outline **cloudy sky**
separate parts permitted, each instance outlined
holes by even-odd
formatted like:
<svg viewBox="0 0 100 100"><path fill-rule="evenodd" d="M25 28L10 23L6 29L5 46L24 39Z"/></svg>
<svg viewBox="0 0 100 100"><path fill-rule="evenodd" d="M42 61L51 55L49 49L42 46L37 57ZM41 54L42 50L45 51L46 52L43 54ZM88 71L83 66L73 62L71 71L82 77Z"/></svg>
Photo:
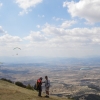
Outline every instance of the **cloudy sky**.
<svg viewBox="0 0 100 100"><path fill-rule="evenodd" d="M17 54L15 53L19 53L18 57L19 56L36 56L57 57L89 57L100 56L100 0L0 0L0 56L13 56ZM14 50L12 49L16 47L18 47L22 49L20 50Z"/></svg>

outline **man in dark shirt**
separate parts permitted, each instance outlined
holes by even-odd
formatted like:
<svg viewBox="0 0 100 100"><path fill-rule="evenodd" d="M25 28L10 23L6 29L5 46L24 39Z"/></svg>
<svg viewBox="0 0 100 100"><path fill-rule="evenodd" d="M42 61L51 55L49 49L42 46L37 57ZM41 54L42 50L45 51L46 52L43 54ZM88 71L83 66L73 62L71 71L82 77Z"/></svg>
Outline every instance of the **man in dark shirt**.
<svg viewBox="0 0 100 100"><path fill-rule="evenodd" d="M42 77L41 77L37 80L38 92L38 96L41 97L43 96L41 96L42 88Z"/></svg>

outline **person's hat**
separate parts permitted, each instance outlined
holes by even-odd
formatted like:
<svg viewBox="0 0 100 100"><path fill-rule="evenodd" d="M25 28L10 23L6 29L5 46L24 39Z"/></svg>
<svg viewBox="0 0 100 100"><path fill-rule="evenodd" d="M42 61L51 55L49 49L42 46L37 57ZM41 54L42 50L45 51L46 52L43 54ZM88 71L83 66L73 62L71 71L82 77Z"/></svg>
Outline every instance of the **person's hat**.
<svg viewBox="0 0 100 100"><path fill-rule="evenodd" d="M46 75L45 78L48 78Z"/></svg>
<svg viewBox="0 0 100 100"><path fill-rule="evenodd" d="M40 77L41 80L44 78Z"/></svg>

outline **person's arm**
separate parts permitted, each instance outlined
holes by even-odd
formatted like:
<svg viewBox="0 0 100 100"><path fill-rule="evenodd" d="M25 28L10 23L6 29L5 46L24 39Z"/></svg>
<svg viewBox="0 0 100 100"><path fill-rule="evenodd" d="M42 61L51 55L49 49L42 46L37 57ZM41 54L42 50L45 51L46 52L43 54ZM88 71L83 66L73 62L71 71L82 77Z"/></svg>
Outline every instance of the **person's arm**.
<svg viewBox="0 0 100 100"><path fill-rule="evenodd" d="M44 82L46 81L42 82L42 83L46 83Z"/></svg>

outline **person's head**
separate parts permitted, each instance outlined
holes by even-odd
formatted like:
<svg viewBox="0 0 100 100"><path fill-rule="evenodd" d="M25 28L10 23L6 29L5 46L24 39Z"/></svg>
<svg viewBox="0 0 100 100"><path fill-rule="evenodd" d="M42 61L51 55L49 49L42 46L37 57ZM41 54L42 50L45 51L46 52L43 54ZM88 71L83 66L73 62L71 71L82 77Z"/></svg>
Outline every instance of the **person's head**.
<svg viewBox="0 0 100 100"><path fill-rule="evenodd" d="M44 78L40 77L40 81L41 80Z"/></svg>
<svg viewBox="0 0 100 100"><path fill-rule="evenodd" d="M46 81L48 78L48 76L45 76Z"/></svg>

